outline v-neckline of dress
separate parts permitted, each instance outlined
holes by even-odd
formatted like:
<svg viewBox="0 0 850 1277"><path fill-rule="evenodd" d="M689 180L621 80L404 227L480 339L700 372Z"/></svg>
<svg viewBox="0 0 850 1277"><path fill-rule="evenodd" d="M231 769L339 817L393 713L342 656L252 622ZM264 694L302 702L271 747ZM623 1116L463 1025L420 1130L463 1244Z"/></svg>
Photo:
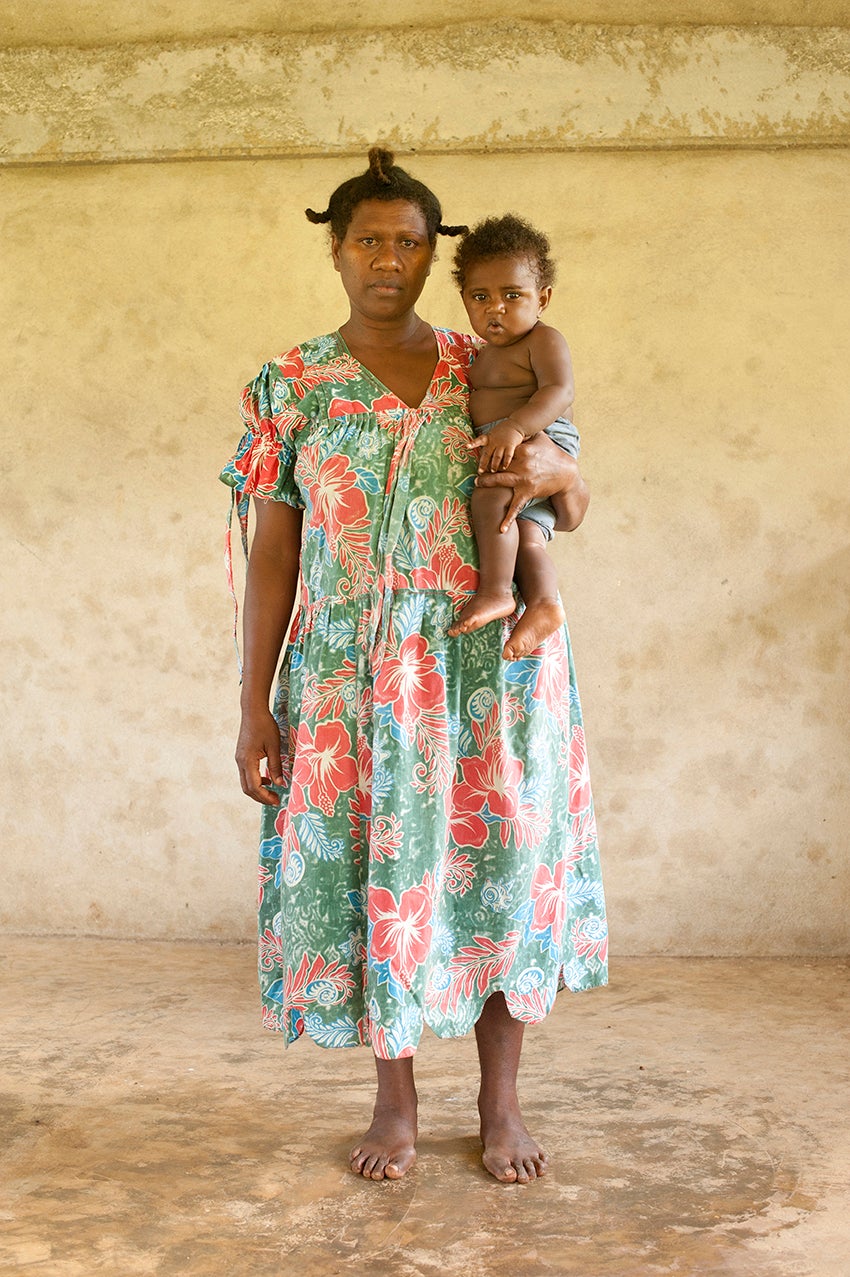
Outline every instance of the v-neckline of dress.
<svg viewBox="0 0 850 1277"><path fill-rule="evenodd" d="M408 404L381 380L374 372L352 353L340 331L336 329L334 336L342 351L358 365L366 377L388 396L395 400L404 411L411 412L421 411L432 397L432 390L443 354L443 348L439 331L432 326L431 330L436 342L436 357L433 369L424 396L418 405L414 406Z"/></svg>

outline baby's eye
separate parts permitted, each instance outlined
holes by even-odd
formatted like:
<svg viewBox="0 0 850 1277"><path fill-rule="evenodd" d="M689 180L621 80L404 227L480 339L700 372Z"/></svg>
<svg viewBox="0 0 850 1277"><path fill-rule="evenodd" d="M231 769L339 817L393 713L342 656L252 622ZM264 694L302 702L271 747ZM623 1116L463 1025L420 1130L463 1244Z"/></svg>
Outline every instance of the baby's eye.
<svg viewBox="0 0 850 1277"><path fill-rule="evenodd" d="M472 300L478 302L482 302L486 301L486 294L479 292L475 292L471 294Z"/></svg>
<svg viewBox="0 0 850 1277"><path fill-rule="evenodd" d="M515 300L520 298L521 294L518 292L512 292L514 291L506 293L506 298L509 300Z"/></svg>

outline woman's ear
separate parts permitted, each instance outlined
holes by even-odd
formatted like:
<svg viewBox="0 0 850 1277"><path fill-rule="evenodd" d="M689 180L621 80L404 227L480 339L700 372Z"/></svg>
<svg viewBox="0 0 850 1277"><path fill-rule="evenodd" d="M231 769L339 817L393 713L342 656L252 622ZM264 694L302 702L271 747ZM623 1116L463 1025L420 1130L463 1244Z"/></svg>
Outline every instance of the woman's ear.
<svg viewBox="0 0 850 1277"><path fill-rule="evenodd" d="M339 271L340 269L339 259L340 243L338 239L332 233L331 238L331 244L332 258L335 270Z"/></svg>

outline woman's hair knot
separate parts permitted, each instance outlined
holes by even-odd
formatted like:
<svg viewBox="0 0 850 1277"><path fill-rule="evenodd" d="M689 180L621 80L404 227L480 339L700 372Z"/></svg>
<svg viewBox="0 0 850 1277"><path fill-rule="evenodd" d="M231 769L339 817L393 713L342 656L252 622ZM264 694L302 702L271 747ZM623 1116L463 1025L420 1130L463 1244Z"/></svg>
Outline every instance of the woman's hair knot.
<svg viewBox="0 0 850 1277"><path fill-rule="evenodd" d="M369 149L368 156L370 174L378 181L385 185L389 185L393 182L389 172L394 166L394 153L386 149L376 146Z"/></svg>

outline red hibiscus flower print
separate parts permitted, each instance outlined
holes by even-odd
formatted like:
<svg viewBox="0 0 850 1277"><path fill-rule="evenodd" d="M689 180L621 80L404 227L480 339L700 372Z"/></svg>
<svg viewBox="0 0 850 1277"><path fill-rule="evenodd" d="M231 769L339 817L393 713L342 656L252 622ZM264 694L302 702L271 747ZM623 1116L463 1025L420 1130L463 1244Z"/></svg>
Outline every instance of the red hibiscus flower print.
<svg viewBox="0 0 850 1277"><path fill-rule="evenodd" d="M350 466L347 458L337 454L323 462L315 472L310 485L313 504L312 522L324 529L330 545L334 547L345 529L360 526L365 522L367 514L367 503L365 495L357 485L357 476ZM315 450L305 448L302 454L302 464L308 464L307 453Z"/></svg>
<svg viewBox="0 0 850 1277"><path fill-rule="evenodd" d="M396 653L388 653L379 670L374 684L374 700L376 705L389 706L393 716L410 738L414 733L422 714L432 715L442 714L445 703L445 681L442 666L436 657L429 652L426 639L421 634L412 634L403 640Z"/></svg>
<svg viewBox="0 0 850 1277"><path fill-rule="evenodd" d="M415 568L411 575L413 586L422 589L443 589L452 596L453 601L458 602L475 592L478 587L479 575L477 569L463 560L454 545L443 545L436 550L426 567Z"/></svg>
<svg viewBox="0 0 850 1277"><path fill-rule="evenodd" d="M500 820L503 831L517 814L520 804L519 788L522 778L523 768L522 761L509 756L500 737L490 739L480 756L458 759L458 766L462 779L455 785L452 796L451 833L456 845L481 847L487 838L487 824Z"/></svg>
<svg viewBox="0 0 850 1277"><path fill-rule="evenodd" d="M432 897L428 886L424 883L402 891L398 903L390 890L376 887L370 888L368 896L368 913L370 925L370 953L376 963L386 962L393 977L405 988L409 988L415 971L427 959L431 942Z"/></svg>
<svg viewBox="0 0 850 1277"><path fill-rule="evenodd" d="M532 698L543 703L548 711L558 720L569 720L569 669L564 650L565 646L562 631L557 631L544 644L543 651L545 658L540 661L536 679L532 692Z"/></svg>
<svg viewBox="0 0 850 1277"><path fill-rule="evenodd" d="M543 933L550 929L550 934L556 944L560 943L560 939L566 913L566 895L564 885L566 866L565 861L561 860L556 864L554 873L545 865L537 865L532 878L530 894L533 905L531 928L535 933Z"/></svg>
<svg viewBox="0 0 850 1277"><path fill-rule="evenodd" d="M332 815L338 796L355 788L357 781L357 764L352 752L352 742L343 724L337 721L317 724L314 735L309 726L302 722L298 729L291 790L287 813L290 817L307 811L309 806L317 807L327 816Z"/></svg>
<svg viewBox="0 0 850 1277"><path fill-rule="evenodd" d="M327 414L329 418L335 418L358 413L363 413L368 411L367 406L362 402L358 400L346 400L337 398L333 398L328 407Z"/></svg>
<svg viewBox="0 0 850 1277"><path fill-rule="evenodd" d="M569 755L569 811L571 815L577 814L589 806L591 801L590 775L586 752L585 735L582 726L573 726Z"/></svg>
<svg viewBox="0 0 850 1277"><path fill-rule="evenodd" d="M371 404L371 411L377 414L388 412L398 412L399 409L404 407L401 401L395 396L391 394L385 394L373 400Z"/></svg>

